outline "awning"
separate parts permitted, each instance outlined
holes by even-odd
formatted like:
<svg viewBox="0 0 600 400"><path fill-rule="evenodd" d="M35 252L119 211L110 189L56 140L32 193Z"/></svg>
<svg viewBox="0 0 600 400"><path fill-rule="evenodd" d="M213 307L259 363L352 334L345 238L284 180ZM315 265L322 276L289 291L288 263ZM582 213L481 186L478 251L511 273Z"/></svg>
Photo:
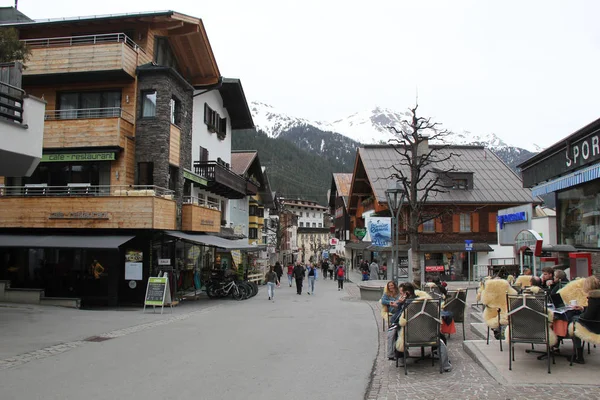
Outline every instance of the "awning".
<svg viewBox="0 0 600 400"><path fill-rule="evenodd" d="M372 244L372 242L368 241L364 241L366 242L354 242L346 243L345 246L347 249L358 250L364 250Z"/></svg>
<svg viewBox="0 0 600 400"><path fill-rule="evenodd" d="M578 251L575 247L571 245L558 244L556 245L543 245L542 247L542 251L547 252L576 252Z"/></svg>
<svg viewBox="0 0 600 400"><path fill-rule="evenodd" d="M18 247L41 248L72 248L95 249L116 249L122 245L136 236L110 236L106 235L98 236L51 235L49 236L33 235L8 235L4 234L0 236L0 247Z"/></svg>
<svg viewBox="0 0 600 400"><path fill-rule="evenodd" d="M228 250L232 250L257 251L261 249L256 245L251 245L245 239L237 240L231 240L212 235L200 234L191 234L178 231L165 231L163 232L169 236L193 242L210 246L222 248Z"/></svg>
<svg viewBox="0 0 600 400"><path fill-rule="evenodd" d="M419 252L465 252L465 243L438 243L436 244L419 244ZM489 252L493 251L489 244L485 243L473 243L473 252Z"/></svg>
<svg viewBox="0 0 600 400"><path fill-rule="evenodd" d="M375 252L391 252L393 247L389 246L378 246L371 244L365 249ZM403 245L398 245L395 247L395 251L406 252L410 249L410 245L402 244Z"/></svg>
<svg viewBox="0 0 600 400"><path fill-rule="evenodd" d="M591 166L568 174L564 176L554 179L542 184L532 187L532 197L540 196L570 187L593 180L600 178L600 164L595 164Z"/></svg>

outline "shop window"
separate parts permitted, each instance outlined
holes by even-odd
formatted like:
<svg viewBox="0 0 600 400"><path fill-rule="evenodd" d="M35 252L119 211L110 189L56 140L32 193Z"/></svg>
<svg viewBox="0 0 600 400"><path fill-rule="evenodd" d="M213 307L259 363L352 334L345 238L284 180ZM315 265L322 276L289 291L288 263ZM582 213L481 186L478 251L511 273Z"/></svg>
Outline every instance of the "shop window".
<svg viewBox="0 0 600 400"><path fill-rule="evenodd" d="M155 117L156 115L157 92L154 90L151 90L142 92L142 117Z"/></svg>
<svg viewBox="0 0 600 400"><path fill-rule="evenodd" d="M147 186L153 185L153 162L139 162L138 165L138 185L149 185Z"/></svg>
<svg viewBox="0 0 600 400"><path fill-rule="evenodd" d="M258 229L256 228L249 228L249 234L248 232L249 239L257 239L258 237Z"/></svg>
<svg viewBox="0 0 600 400"><path fill-rule="evenodd" d="M460 232L471 232L471 215L469 214L463 213L465 214L460 214Z"/></svg>
<svg viewBox="0 0 600 400"><path fill-rule="evenodd" d="M590 248L600 248L600 181L596 180L579 186L575 188L563 191L558 193L558 211L560 243Z"/></svg>
<svg viewBox="0 0 600 400"><path fill-rule="evenodd" d="M173 97L170 101L170 122L175 125L180 126L181 122L181 102L177 99Z"/></svg>

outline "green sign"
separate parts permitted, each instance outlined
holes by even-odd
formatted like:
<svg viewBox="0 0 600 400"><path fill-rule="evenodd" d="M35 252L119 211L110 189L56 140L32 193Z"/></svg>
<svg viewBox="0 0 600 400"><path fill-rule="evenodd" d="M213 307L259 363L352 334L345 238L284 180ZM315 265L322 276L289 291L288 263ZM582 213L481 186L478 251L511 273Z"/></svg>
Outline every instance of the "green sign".
<svg viewBox="0 0 600 400"><path fill-rule="evenodd" d="M188 180L199 184L203 186L207 186L208 184L207 180L189 171L185 170L184 170L183 174L184 178Z"/></svg>
<svg viewBox="0 0 600 400"><path fill-rule="evenodd" d="M365 237L367 232L366 228L355 228L354 231L354 235L360 240L361 240Z"/></svg>
<svg viewBox="0 0 600 400"><path fill-rule="evenodd" d="M72 153L64 154L66 153L56 154L43 154L40 162L63 162L86 161L108 161L115 160L115 152L102 152L100 153Z"/></svg>
<svg viewBox="0 0 600 400"><path fill-rule="evenodd" d="M145 305L159 306L163 306L165 303L165 296L168 291L168 281L166 277L151 277L148 281L147 289L145 299ZM169 302L170 300L170 291L169 293Z"/></svg>

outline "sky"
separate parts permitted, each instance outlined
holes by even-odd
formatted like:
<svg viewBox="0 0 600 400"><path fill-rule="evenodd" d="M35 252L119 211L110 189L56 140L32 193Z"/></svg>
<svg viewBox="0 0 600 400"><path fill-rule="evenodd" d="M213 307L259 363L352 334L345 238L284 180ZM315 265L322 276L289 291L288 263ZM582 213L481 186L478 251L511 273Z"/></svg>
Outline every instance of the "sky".
<svg viewBox="0 0 600 400"><path fill-rule="evenodd" d="M293 116L314 120L331 121L378 106L402 111L418 102L421 115L431 117L453 131L467 130L476 134L494 133L510 144L534 143L545 148L600 117L600 25L595 20L600 13L600 1L508 0L497 2L474 0L416 0L366 1L344 0L230 0L208 1L106 0L94 2L77 0L19 0L18 9L33 19L53 18L169 9L201 18L205 25L221 74L226 77L241 79L248 101L261 101ZM0 6L12 6L15 0L0 0Z"/></svg>

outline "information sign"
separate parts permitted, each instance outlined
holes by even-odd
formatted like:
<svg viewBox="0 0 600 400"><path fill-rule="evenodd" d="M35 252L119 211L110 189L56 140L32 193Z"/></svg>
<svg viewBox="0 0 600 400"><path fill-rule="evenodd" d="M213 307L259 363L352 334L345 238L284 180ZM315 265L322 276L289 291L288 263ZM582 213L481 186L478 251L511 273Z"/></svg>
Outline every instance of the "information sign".
<svg viewBox="0 0 600 400"><path fill-rule="evenodd" d="M172 304L169 286L169 282L167 277L151 277L148 281L144 305L144 313L147 305L153 306L154 311L156 306L162 306L161 313L162 314L164 310L164 305L167 304L172 308Z"/></svg>

